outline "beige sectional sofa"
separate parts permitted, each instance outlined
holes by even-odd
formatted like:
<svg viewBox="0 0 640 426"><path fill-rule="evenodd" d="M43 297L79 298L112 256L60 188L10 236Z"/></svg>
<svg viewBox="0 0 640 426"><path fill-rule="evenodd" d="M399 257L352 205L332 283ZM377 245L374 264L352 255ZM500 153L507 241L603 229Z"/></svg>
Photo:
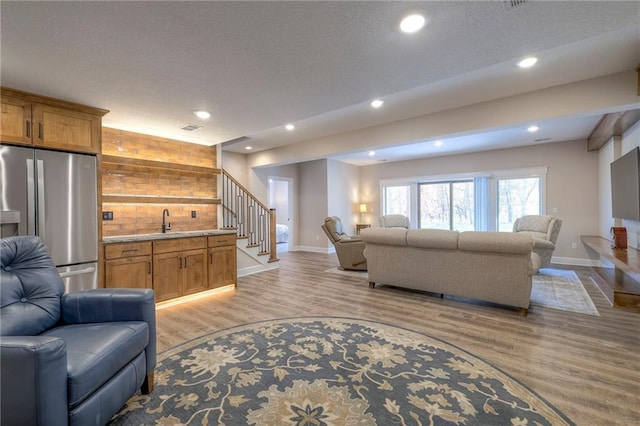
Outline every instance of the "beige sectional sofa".
<svg viewBox="0 0 640 426"><path fill-rule="evenodd" d="M376 283L388 284L396 286L487 301L520 308L521 315L527 315L531 295L532 277L537 271L539 260L537 254L532 256L533 240L531 236L511 233L485 232L464 232L430 229L377 228L361 230L361 236L365 244L365 254L367 261L370 287L374 288Z"/></svg>

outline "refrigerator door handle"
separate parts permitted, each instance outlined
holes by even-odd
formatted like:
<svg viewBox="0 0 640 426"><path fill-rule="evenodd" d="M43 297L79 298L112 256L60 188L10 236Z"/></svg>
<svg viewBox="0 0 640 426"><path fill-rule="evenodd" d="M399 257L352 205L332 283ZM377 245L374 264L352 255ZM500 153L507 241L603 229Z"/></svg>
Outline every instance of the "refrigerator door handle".
<svg viewBox="0 0 640 426"><path fill-rule="evenodd" d="M46 241L46 230L45 197L45 190L44 167L44 160L36 160L37 174L37 189L38 207L37 211L38 219L38 236L44 241Z"/></svg>
<svg viewBox="0 0 640 426"><path fill-rule="evenodd" d="M35 190L34 175L34 160L27 158L26 161L27 183L27 229L27 235L36 235L35 224L35 218L36 214L35 210L36 200Z"/></svg>
<svg viewBox="0 0 640 426"><path fill-rule="evenodd" d="M59 273L59 275L63 278L69 277L72 276L79 275L87 273L91 273L95 271L95 267L86 267L88 268L73 270L67 271Z"/></svg>

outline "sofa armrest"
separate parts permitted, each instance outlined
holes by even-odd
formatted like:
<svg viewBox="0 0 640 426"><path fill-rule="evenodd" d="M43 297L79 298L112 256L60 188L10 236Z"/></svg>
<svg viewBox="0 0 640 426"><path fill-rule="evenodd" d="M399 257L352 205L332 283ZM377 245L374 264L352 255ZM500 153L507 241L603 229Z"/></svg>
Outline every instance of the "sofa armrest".
<svg viewBox="0 0 640 426"><path fill-rule="evenodd" d="M552 252L555 248L555 244L551 241L533 237L534 246L534 250L537 249L541 249L552 250Z"/></svg>
<svg viewBox="0 0 640 426"><path fill-rule="evenodd" d="M149 343L146 350L147 372L151 371L156 365L156 323L154 293L151 289L123 289L96 289L64 294L61 301L62 311L62 322L68 324L125 321L143 321L148 324L149 332Z"/></svg>
<svg viewBox="0 0 640 426"><path fill-rule="evenodd" d="M0 392L2 396L0 410L0 424L6 425L19 424L39 425L44 424L66 425L68 421L67 386L67 359L66 344L64 340L48 336L3 336L0 345Z"/></svg>

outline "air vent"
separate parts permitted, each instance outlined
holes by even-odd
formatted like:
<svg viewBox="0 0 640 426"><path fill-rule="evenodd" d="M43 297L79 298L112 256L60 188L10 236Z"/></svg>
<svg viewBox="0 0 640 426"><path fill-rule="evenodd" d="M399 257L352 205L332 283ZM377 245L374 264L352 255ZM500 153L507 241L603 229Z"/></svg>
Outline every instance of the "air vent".
<svg viewBox="0 0 640 426"><path fill-rule="evenodd" d="M196 131L202 129L202 126L197 125L193 124L186 124L182 126L181 129L187 131Z"/></svg>
<svg viewBox="0 0 640 426"><path fill-rule="evenodd" d="M543 142L551 140L550 136L545 138L535 139L534 142Z"/></svg>
<svg viewBox="0 0 640 426"><path fill-rule="evenodd" d="M507 10L509 10L522 5L528 2L530 0L503 0L503 7Z"/></svg>

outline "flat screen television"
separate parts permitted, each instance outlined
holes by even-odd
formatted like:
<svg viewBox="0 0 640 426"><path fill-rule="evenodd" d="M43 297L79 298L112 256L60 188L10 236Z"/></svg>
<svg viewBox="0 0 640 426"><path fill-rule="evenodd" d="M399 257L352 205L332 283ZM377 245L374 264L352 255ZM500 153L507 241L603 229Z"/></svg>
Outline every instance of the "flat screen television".
<svg viewBox="0 0 640 426"><path fill-rule="evenodd" d="M612 209L613 217L615 218L640 221L640 148L637 147L632 150L611 163Z"/></svg>

